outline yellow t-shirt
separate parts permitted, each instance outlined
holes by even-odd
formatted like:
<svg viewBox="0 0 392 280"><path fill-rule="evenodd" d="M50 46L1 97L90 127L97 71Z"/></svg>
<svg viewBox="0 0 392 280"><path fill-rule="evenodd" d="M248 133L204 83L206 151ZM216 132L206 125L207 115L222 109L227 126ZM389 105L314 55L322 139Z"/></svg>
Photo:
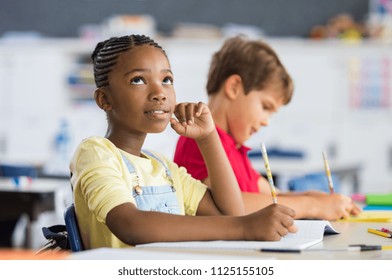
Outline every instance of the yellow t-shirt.
<svg viewBox="0 0 392 280"><path fill-rule="evenodd" d="M136 204L132 194L132 178L122 157L123 155L132 163L139 178L140 186L152 185L157 186L171 184L167 179L165 167L156 159L147 155L146 158L134 156L118 148L106 138L98 137L92 137L85 140L79 145L71 162L70 167L72 174L71 182L73 187L75 207L81 234L85 248L112 247L125 247L129 246L118 239L109 229L106 225L106 215L116 206L128 202ZM181 215L195 215L199 204L207 188L202 182L193 178L183 167L179 167L173 162L158 153L153 154L160 158L171 171Z"/></svg>

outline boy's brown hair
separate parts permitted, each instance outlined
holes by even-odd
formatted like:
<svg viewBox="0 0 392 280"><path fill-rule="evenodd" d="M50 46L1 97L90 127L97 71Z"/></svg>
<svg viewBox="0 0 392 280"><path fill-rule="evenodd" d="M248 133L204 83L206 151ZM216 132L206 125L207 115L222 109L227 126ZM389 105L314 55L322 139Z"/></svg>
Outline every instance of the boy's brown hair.
<svg viewBox="0 0 392 280"><path fill-rule="evenodd" d="M283 99L283 104L288 104L292 98L293 92L293 81L273 49L267 44L258 40L251 40L241 36L237 36L226 40L222 48L213 55L208 75L207 90L208 95L214 95L219 91L222 85L229 76L236 74L240 76L243 83L245 94L253 90L262 90L271 85L280 87L281 96Z"/></svg>

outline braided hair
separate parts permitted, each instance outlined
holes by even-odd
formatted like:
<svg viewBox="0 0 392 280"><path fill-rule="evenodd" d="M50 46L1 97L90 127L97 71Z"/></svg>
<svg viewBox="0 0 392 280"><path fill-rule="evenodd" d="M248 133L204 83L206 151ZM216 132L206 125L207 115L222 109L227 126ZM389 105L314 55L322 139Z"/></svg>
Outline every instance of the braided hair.
<svg viewBox="0 0 392 280"><path fill-rule="evenodd" d="M135 46L147 45L155 47L159 49L166 55L165 50L153 40L147 36L143 35L126 35L128 36L117 37L113 37L104 41L100 42L96 45L95 49L91 56L94 68L94 77L96 85L99 89L99 87L109 86L108 76L110 72L113 68L117 61L118 56L122 53L127 51L131 49Z"/></svg>

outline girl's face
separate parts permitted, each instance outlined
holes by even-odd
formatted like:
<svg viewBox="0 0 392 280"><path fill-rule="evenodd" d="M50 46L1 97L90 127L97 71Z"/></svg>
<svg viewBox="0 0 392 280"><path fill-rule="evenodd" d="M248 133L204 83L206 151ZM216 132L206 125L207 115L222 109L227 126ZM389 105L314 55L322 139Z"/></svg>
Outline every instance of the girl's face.
<svg viewBox="0 0 392 280"><path fill-rule="evenodd" d="M166 127L173 113L176 102L176 98L173 83L174 78L167 58L161 50L152 46L137 46L132 49L118 56L117 63L109 74L109 85L107 91L107 97L110 104L110 110L107 110L109 121L112 128L134 134L158 133L163 131Z"/></svg>
<svg viewBox="0 0 392 280"><path fill-rule="evenodd" d="M233 102L230 111L227 116L228 131L238 144L242 144L246 141L263 126L267 126L269 122L269 119L273 113L277 111L283 104L282 100L276 96L279 96L273 86L262 90L252 90L246 95L242 92Z"/></svg>

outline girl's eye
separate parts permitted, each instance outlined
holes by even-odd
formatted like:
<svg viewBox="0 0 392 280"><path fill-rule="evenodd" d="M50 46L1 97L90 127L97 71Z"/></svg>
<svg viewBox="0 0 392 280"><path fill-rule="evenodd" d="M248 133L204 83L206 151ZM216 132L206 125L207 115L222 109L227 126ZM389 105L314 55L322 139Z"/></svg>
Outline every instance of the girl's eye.
<svg viewBox="0 0 392 280"><path fill-rule="evenodd" d="M144 84L144 80L140 77L135 77L131 80L131 84Z"/></svg>
<svg viewBox="0 0 392 280"><path fill-rule="evenodd" d="M166 85L173 85L173 78L171 77L165 77L163 81L163 84Z"/></svg>
<svg viewBox="0 0 392 280"><path fill-rule="evenodd" d="M267 104L262 104L263 109L267 111L271 110L271 106Z"/></svg>

